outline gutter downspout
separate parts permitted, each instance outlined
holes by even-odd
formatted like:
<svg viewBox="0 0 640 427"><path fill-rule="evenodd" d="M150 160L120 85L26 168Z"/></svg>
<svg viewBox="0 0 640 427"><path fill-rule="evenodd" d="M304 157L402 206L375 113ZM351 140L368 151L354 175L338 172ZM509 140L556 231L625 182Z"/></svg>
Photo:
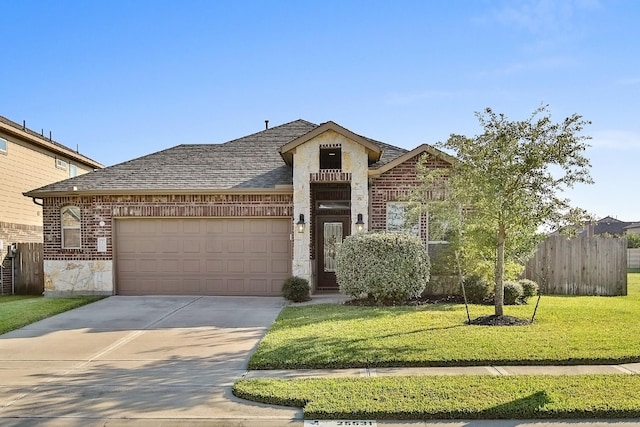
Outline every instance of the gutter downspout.
<svg viewBox="0 0 640 427"><path fill-rule="evenodd" d="M42 207L43 205L43 199L40 198L41 201L39 203L36 199L38 198L37 197L33 197L33 196L31 197L33 202L33 203L37 205Z"/></svg>

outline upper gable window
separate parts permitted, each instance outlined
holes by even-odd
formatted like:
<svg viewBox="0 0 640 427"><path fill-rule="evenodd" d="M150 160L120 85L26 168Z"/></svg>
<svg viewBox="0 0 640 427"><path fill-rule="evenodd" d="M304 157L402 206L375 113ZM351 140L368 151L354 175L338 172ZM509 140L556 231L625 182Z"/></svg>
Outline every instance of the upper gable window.
<svg viewBox="0 0 640 427"><path fill-rule="evenodd" d="M340 170L342 169L342 164L341 147L320 147L320 169L323 170L329 169Z"/></svg>
<svg viewBox="0 0 640 427"><path fill-rule="evenodd" d="M78 171L77 166L73 164L69 164L69 176L71 177L75 177L78 175Z"/></svg>
<svg viewBox="0 0 640 427"><path fill-rule="evenodd" d="M80 208L76 206L66 206L61 209L61 214L62 248L67 249L77 249L81 248L81 215Z"/></svg>
<svg viewBox="0 0 640 427"><path fill-rule="evenodd" d="M8 143L6 139L0 138L0 153L2 154L6 154L8 150Z"/></svg>
<svg viewBox="0 0 640 427"><path fill-rule="evenodd" d="M60 159L56 158L55 161L56 168L63 170L67 170L68 164L65 160Z"/></svg>

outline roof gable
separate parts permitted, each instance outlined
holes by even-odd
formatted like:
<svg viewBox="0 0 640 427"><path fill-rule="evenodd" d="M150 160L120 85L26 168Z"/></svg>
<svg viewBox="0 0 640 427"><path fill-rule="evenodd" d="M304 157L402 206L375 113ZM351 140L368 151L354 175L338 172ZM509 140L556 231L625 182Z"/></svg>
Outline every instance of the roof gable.
<svg viewBox="0 0 640 427"><path fill-rule="evenodd" d="M412 158L418 155L425 153L430 154L437 158L441 159L450 164L454 164L457 160L455 158L432 146L427 144L423 144L418 147L399 156L375 169L370 169L369 175L373 177L377 177L386 172Z"/></svg>
<svg viewBox="0 0 640 427"><path fill-rule="evenodd" d="M291 141L284 145L278 150L287 165L293 165L293 150L297 147L313 139L323 133L329 131L333 131L344 137L365 147L369 159L369 163L374 163L380 160L382 153L382 148L372 140L356 134L332 121L329 121L324 123L307 133Z"/></svg>

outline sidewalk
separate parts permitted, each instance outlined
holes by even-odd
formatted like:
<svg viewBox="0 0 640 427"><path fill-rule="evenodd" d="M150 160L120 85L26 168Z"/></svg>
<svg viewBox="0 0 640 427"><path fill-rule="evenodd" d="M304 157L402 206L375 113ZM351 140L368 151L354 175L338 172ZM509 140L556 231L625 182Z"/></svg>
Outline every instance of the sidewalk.
<svg viewBox="0 0 640 427"><path fill-rule="evenodd" d="M484 366L456 367L388 368L322 369L280 370L252 370L245 373L242 378L302 378L325 377L361 377L439 375L492 375L496 376L519 375L569 375L592 374L640 374L640 363L632 363L617 365L576 365L568 366L560 365L538 366Z"/></svg>

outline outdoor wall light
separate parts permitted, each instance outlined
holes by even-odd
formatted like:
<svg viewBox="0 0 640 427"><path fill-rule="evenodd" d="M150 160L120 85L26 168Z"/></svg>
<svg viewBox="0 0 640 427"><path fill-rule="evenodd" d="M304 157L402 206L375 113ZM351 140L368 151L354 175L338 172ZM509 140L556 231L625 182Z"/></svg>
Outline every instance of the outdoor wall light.
<svg viewBox="0 0 640 427"><path fill-rule="evenodd" d="M303 233L305 228L305 225L304 214L301 214L300 213L298 222L297 223L296 222L297 230L299 233Z"/></svg>
<svg viewBox="0 0 640 427"><path fill-rule="evenodd" d="M357 215L356 228L357 232L362 232L364 229L363 215L360 213L358 214Z"/></svg>

